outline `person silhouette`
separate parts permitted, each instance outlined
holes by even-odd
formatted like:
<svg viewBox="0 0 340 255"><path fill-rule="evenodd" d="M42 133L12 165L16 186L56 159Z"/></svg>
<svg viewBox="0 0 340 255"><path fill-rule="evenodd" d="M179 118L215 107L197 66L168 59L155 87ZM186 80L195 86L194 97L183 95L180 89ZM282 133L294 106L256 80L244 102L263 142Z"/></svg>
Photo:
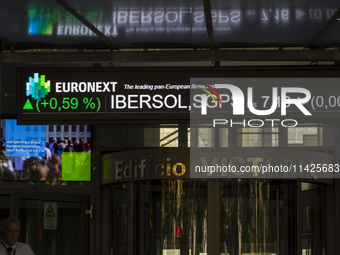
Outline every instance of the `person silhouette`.
<svg viewBox="0 0 340 255"><path fill-rule="evenodd" d="M34 253L30 247L30 246L24 243L18 241L20 230L20 221L13 217L11 218L5 219L2 223L0 228L1 240L0 251L0 255L13 255L17 254L24 255L34 255Z"/></svg>

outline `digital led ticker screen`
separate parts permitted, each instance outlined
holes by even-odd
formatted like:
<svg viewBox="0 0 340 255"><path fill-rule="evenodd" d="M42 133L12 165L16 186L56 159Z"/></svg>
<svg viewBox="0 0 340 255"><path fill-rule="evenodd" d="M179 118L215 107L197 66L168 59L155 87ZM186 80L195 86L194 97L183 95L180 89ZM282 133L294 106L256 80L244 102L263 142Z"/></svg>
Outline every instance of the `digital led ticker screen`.
<svg viewBox="0 0 340 255"><path fill-rule="evenodd" d="M228 114L232 112L234 103L241 104L240 100L234 101L234 95L230 88L222 91L221 100L217 105L217 95L211 95L203 90L206 85L213 87L217 84L206 82L204 76L208 78L221 78L223 83L241 86L244 114L237 117L255 118L259 114L263 114L269 118L295 118L312 120L329 118L333 121L339 119L340 105L340 94L337 89L340 82L336 70L327 73L327 77L322 77L323 71L315 72L312 68L308 70L285 70L279 69L270 71L266 70L246 69L229 70L221 68L210 69L206 68L145 68L47 68L43 69L31 68L19 69L18 90L18 124L44 124L86 122L86 124L107 123L130 123L143 122L172 123L179 121L190 122L190 113L196 110L201 111L202 105L197 98L191 103L191 93L193 89L204 94L206 104L210 111L216 108L226 107ZM303 92L295 93L288 89L292 87ZM305 108L309 114L301 113L301 108ZM242 76L246 85L239 84ZM189 81L191 77L196 77L194 82ZM298 104L293 100L303 100Z"/></svg>
<svg viewBox="0 0 340 255"><path fill-rule="evenodd" d="M53 69L43 70L32 69L20 72L19 83L19 121L55 121L59 120L70 121L78 120L97 121L140 119L181 119L188 118L189 99L190 87L189 82L190 76L184 72L177 72L174 76L172 71L154 71L135 70L134 72L91 69L68 69L59 70Z"/></svg>

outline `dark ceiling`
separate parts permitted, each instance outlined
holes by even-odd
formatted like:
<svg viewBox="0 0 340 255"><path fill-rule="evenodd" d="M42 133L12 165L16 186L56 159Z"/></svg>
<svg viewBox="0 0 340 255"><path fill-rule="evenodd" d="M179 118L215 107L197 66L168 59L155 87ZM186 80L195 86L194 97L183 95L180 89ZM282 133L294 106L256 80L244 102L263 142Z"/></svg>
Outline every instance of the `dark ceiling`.
<svg viewBox="0 0 340 255"><path fill-rule="evenodd" d="M102 59L118 57L122 61L132 58L131 51L137 52L135 60L139 60L139 55L143 55L142 60L146 57L145 51L149 52L150 60L153 60L152 54L160 54L159 51L170 51L167 58L181 59L189 53L192 60L225 58L232 59L249 58L254 49L266 49L263 56L267 61L274 57L268 48L291 50L295 53L297 47L306 59L330 60L339 58L337 49L340 45L340 0L332 0L201 0L119 0L115 1L103 0L92 1L76 0L0 0L0 35L1 47L0 62L10 62L8 52L13 53L24 52L28 54L37 49L44 52L45 61L56 60L59 56L52 51L64 54L66 50L89 51L108 51L108 56L105 52ZM285 58L293 60L295 55L290 56L286 51L276 55L279 61ZM248 49L247 54L241 55L235 49ZM301 51L322 51L327 53L304 53ZM17 55L13 56L16 61L20 62ZM330 54L328 49L332 49L333 54ZM230 53L231 48L235 53ZM97 58L94 54L91 58Z"/></svg>

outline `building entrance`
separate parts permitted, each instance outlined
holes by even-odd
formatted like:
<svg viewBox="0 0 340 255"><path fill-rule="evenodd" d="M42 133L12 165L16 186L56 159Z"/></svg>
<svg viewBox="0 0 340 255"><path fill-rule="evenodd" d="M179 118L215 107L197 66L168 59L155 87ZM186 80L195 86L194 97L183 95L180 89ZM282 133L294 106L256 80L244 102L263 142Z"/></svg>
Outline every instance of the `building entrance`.
<svg viewBox="0 0 340 255"><path fill-rule="evenodd" d="M5 208L7 212L11 212L7 215L0 215L4 218L12 215L20 219L21 223L21 229L19 241L30 244L31 247L35 254L45 254L58 255L79 254L77 255L89 254L88 250L89 232L88 228L89 224L89 216L85 214L88 208L89 200L87 195L64 194L51 192L40 192L42 193L32 192L15 191L9 196L2 196L11 203L7 203L9 208Z"/></svg>

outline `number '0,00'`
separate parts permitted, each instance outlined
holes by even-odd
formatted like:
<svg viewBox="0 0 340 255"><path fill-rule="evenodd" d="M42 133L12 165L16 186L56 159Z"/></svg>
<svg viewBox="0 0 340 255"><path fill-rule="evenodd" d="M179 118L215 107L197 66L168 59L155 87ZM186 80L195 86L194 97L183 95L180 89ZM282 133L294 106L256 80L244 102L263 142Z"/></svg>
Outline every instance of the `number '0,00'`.
<svg viewBox="0 0 340 255"><path fill-rule="evenodd" d="M337 96L330 96L329 99L329 103L328 101L329 106L334 108L335 107L340 107L340 96L336 97Z"/></svg>

